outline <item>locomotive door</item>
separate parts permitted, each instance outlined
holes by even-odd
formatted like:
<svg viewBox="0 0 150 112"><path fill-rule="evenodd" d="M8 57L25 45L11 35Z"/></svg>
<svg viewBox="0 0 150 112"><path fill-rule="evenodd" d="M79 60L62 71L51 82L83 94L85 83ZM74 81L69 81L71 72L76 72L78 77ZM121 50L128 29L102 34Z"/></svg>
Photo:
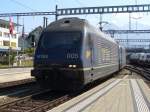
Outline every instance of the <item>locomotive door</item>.
<svg viewBox="0 0 150 112"><path fill-rule="evenodd" d="M91 82L93 80L94 70L94 62L93 64L94 60L94 49L93 40L90 34L89 35L88 37L89 41L88 39L89 43L90 55L90 66L91 64L90 69L91 67L90 72Z"/></svg>

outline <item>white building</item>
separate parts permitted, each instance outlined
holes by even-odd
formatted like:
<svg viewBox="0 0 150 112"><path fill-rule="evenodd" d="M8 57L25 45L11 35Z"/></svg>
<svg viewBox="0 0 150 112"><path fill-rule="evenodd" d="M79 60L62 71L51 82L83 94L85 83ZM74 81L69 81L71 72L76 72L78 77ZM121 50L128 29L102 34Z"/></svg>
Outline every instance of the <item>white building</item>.
<svg viewBox="0 0 150 112"><path fill-rule="evenodd" d="M19 51L18 44L18 35L16 29L15 31L17 24L15 23L13 23L14 25L13 35L12 36L10 35L9 26L9 21L4 20L0 19L0 52L7 51L8 51L10 46L11 50L17 51L18 49Z"/></svg>

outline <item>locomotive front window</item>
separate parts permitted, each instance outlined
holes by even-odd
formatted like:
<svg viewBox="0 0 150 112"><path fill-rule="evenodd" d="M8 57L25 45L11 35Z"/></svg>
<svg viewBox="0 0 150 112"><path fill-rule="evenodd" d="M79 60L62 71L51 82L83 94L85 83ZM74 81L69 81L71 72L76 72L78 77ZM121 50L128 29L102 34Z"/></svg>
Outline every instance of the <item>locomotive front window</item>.
<svg viewBox="0 0 150 112"><path fill-rule="evenodd" d="M45 48L65 48L63 47L68 48L73 48L71 47L75 48L79 46L80 46L81 40L81 33L77 32L45 32L42 37L41 42L41 46L43 46Z"/></svg>

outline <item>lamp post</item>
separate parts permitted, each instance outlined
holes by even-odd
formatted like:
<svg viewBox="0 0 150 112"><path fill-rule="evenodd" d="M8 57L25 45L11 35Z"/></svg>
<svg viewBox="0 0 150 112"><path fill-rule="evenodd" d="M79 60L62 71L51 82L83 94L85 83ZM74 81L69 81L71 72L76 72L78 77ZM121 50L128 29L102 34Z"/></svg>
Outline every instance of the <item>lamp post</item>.
<svg viewBox="0 0 150 112"><path fill-rule="evenodd" d="M10 55L11 45L11 40L13 33L14 28L11 16L10 18L9 25L9 33L10 31L9 38L9 68L11 65L11 61L10 63L11 59Z"/></svg>
<svg viewBox="0 0 150 112"><path fill-rule="evenodd" d="M10 40L11 36L11 33L9 36L9 67L11 67L11 61L10 63L11 59L10 55L11 45L11 38Z"/></svg>

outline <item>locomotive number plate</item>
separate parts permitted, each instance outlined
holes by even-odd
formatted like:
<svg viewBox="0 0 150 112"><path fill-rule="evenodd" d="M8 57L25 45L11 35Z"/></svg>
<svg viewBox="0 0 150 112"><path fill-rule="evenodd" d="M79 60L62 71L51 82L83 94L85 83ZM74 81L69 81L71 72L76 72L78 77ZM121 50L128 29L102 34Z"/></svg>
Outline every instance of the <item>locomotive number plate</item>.
<svg viewBox="0 0 150 112"><path fill-rule="evenodd" d="M79 58L78 54L76 53L67 53L67 59L75 59Z"/></svg>

